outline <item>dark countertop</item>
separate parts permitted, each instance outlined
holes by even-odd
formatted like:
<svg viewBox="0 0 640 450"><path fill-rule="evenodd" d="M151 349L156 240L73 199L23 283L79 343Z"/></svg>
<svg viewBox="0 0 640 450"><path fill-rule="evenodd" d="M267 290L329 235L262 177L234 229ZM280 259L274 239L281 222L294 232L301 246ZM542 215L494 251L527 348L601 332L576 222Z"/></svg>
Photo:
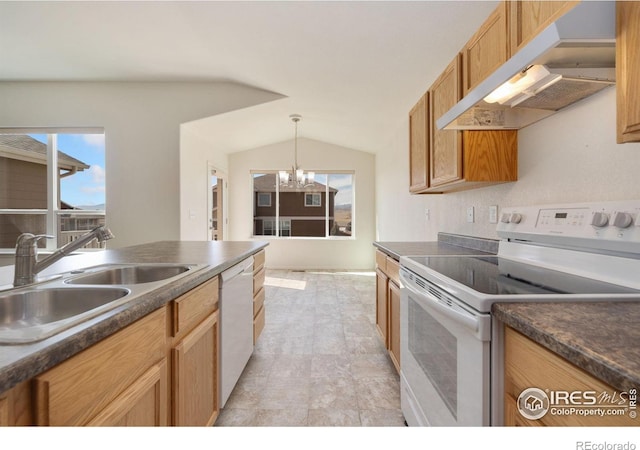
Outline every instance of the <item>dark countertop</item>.
<svg viewBox="0 0 640 450"><path fill-rule="evenodd" d="M44 271L42 275L55 274L92 266L111 263L168 263L205 264L204 268L146 293L101 315L66 330L50 338L31 344L9 345L0 345L0 393L51 368L72 356L168 303L175 298L190 290L266 247L268 243L261 241L163 241L118 249L67 256ZM0 275L0 286L12 277L13 268L2 268Z"/></svg>
<svg viewBox="0 0 640 450"><path fill-rule="evenodd" d="M564 302L560 303L496 303L491 307L495 317L506 324L618 390L624 391L640 387L640 302L580 302L582 303Z"/></svg>
<svg viewBox="0 0 640 450"><path fill-rule="evenodd" d="M455 255L477 255L496 254L498 250L498 240L443 233L439 233L437 241L395 242L374 242L373 245L394 259L399 260L401 256L436 256L440 255L444 256Z"/></svg>

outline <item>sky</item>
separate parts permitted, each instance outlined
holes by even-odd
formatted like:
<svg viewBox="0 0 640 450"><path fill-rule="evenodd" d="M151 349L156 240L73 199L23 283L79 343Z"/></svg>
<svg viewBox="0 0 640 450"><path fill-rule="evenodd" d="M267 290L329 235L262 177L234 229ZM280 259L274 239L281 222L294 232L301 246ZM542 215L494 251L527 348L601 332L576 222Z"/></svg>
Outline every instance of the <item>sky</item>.
<svg viewBox="0 0 640 450"><path fill-rule="evenodd" d="M104 134L58 134L58 150L63 152L87 164L91 168L62 179L60 190L61 200L71 205L84 207L92 205L99 205L100 209L104 208L105 200L105 145ZM46 144L47 140L46 134L34 134L30 137Z"/></svg>

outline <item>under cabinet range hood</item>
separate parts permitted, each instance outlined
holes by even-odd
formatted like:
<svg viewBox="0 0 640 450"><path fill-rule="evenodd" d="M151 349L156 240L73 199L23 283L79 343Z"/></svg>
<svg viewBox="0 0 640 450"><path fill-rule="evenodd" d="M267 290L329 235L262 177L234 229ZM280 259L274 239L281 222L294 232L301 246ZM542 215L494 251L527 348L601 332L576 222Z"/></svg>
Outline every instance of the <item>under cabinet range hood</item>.
<svg viewBox="0 0 640 450"><path fill-rule="evenodd" d="M438 129L457 129L478 130L523 128L552 114L615 83L615 1L583 1L545 29L442 116L435 121Z"/></svg>

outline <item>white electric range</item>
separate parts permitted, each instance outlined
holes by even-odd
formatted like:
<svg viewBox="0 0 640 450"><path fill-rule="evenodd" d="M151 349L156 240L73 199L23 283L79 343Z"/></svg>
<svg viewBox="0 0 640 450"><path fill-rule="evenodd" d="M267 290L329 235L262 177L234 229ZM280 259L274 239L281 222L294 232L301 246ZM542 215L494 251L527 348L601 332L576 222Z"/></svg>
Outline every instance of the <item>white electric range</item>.
<svg viewBox="0 0 640 450"><path fill-rule="evenodd" d="M502 328L491 316L491 307L494 302L623 301L640 301L640 201L622 201L504 208L496 230L500 238L498 254L494 256L404 256L400 258L401 302L401 397L402 409L408 425L459 426L502 425Z"/></svg>

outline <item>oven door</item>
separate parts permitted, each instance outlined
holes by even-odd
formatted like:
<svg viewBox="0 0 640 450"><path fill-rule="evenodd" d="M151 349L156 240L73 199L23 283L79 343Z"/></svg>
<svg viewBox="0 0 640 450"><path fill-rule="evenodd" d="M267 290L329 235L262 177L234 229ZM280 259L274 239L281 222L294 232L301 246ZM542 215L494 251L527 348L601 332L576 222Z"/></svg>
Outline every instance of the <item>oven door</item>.
<svg viewBox="0 0 640 450"><path fill-rule="evenodd" d="M491 316L476 311L452 298L443 291L405 268L401 268L400 278L401 282L401 407L408 425L413 426L477 426L490 425L490 358Z"/></svg>

